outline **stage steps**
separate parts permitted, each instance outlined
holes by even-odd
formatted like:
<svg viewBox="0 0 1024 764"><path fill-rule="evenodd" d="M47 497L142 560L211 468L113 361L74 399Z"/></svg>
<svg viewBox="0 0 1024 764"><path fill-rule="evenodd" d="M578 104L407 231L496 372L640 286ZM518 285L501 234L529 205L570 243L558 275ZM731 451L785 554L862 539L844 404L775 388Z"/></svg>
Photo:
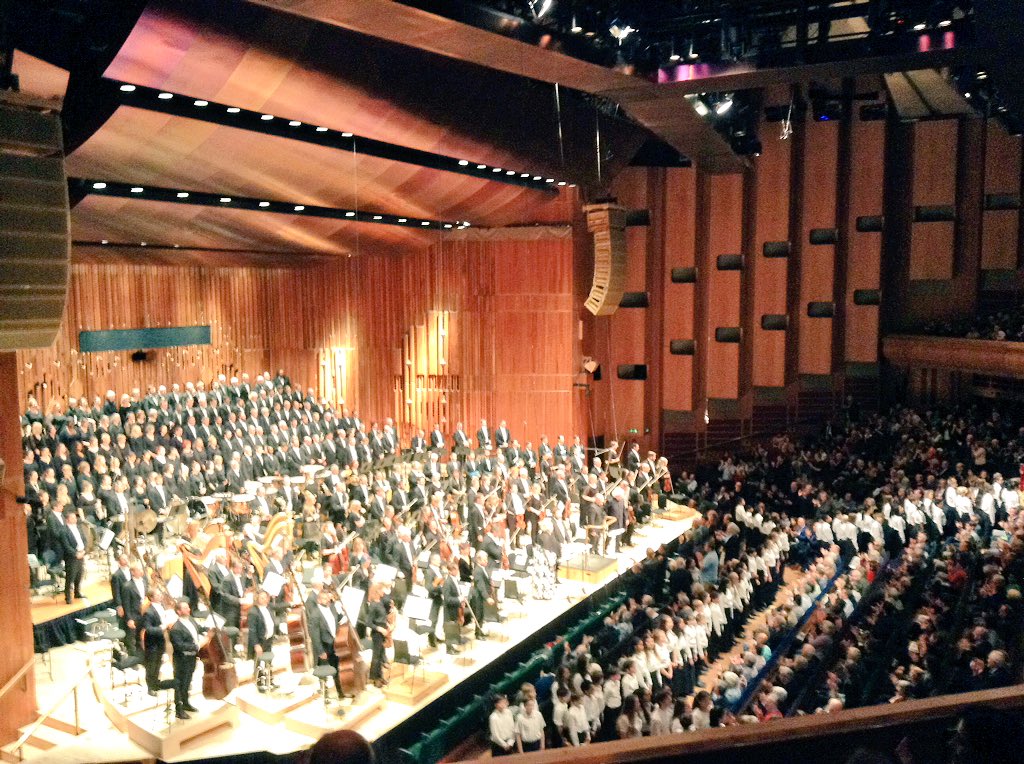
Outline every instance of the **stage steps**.
<svg viewBox="0 0 1024 764"><path fill-rule="evenodd" d="M14 747L16 740L0 748L0 761L9 762L17 762L34 758L61 746L75 743L78 736L73 725L49 716L39 725L28 739L22 749L20 758ZM36 723L26 725L19 730L19 737Z"/></svg>

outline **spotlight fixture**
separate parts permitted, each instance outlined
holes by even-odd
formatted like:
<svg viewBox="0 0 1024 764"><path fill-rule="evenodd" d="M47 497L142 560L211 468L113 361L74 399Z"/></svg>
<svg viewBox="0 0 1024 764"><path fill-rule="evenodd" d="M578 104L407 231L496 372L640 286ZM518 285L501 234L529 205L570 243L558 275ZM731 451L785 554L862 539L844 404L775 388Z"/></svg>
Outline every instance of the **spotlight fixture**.
<svg viewBox="0 0 1024 764"><path fill-rule="evenodd" d="M353 133L349 132L344 132L341 134L343 138L351 138L353 137Z"/></svg>
<svg viewBox="0 0 1024 764"><path fill-rule="evenodd" d="M915 31L924 31L926 28L926 24L922 22L917 24L913 27L914 32Z"/></svg>
<svg viewBox="0 0 1024 764"><path fill-rule="evenodd" d="M295 205L294 210L294 211L299 212L305 210L305 206L303 205Z"/></svg>
<svg viewBox="0 0 1024 764"><path fill-rule="evenodd" d="M421 226L428 226L430 222L426 221L422 221L421 224Z"/></svg>
<svg viewBox="0 0 1024 764"><path fill-rule="evenodd" d="M301 122L302 121L292 120L288 122L288 125L292 127L296 127L301 126Z"/></svg>
<svg viewBox="0 0 1024 764"><path fill-rule="evenodd" d="M122 92L132 92L136 90L136 86L131 84L124 84L119 87Z"/></svg>
<svg viewBox="0 0 1024 764"><path fill-rule="evenodd" d="M702 117L707 117L710 112L706 103L698 97L693 99L693 106L698 115Z"/></svg>
<svg viewBox="0 0 1024 764"><path fill-rule="evenodd" d="M400 223L405 223L407 222L407 218L401 217L403 218L399 218L398 221Z"/></svg>
<svg viewBox="0 0 1024 764"><path fill-rule="evenodd" d="M531 10L536 18L539 19L543 17L550 12L554 5L554 0L531 0L530 5Z"/></svg>
<svg viewBox="0 0 1024 764"><path fill-rule="evenodd" d="M231 197L222 197L219 199L220 203L229 203L232 201Z"/></svg>
<svg viewBox="0 0 1024 764"><path fill-rule="evenodd" d="M486 165L484 164L477 164L475 168L481 170L486 169Z"/></svg>
<svg viewBox="0 0 1024 764"><path fill-rule="evenodd" d="M320 126L316 127L316 132L325 132L329 129L328 128L324 126Z"/></svg>
<svg viewBox="0 0 1024 764"><path fill-rule="evenodd" d="M715 106L715 112L718 116L722 116L729 112L733 105L733 96L729 94Z"/></svg>
<svg viewBox="0 0 1024 764"><path fill-rule="evenodd" d="M267 201L260 201L258 206L262 208L270 207L270 203Z"/></svg>
<svg viewBox="0 0 1024 764"><path fill-rule="evenodd" d="M270 114L262 114L260 118L261 120L265 121L269 121L274 119L274 116Z"/></svg>
<svg viewBox="0 0 1024 764"><path fill-rule="evenodd" d="M617 40L620 46L633 32L638 31L628 24L623 22L619 19L615 19L611 24L609 28L609 32L613 38Z"/></svg>
<svg viewBox="0 0 1024 764"><path fill-rule="evenodd" d="M239 107L229 107L226 109L227 113L233 114L237 114L241 111Z"/></svg>
<svg viewBox="0 0 1024 764"><path fill-rule="evenodd" d="M139 187L135 186L137 187L132 187L130 190L131 193L143 193L144 189L143 187Z"/></svg>
<svg viewBox="0 0 1024 764"><path fill-rule="evenodd" d="M578 23L575 14L572 19L572 25L570 31L574 34L578 34L582 32L583 28Z"/></svg>
<svg viewBox="0 0 1024 764"><path fill-rule="evenodd" d="M209 105L207 100L198 99L193 102L193 106L200 107L205 107Z"/></svg>
<svg viewBox="0 0 1024 764"><path fill-rule="evenodd" d="M355 217L355 212L351 211L349 211L345 213L346 218L347 217Z"/></svg>
<svg viewBox="0 0 1024 764"><path fill-rule="evenodd" d="M106 188L107 186L108 185L104 182L95 182L97 183L93 183L92 188L97 190L101 190Z"/></svg>
<svg viewBox="0 0 1024 764"><path fill-rule="evenodd" d="M462 159L463 160L459 160L458 164L461 166L466 166L469 164L468 160Z"/></svg>
<svg viewBox="0 0 1024 764"><path fill-rule="evenodd" d="M694 43L691 41L689 48L688 55L688 60L695 60L699 58L699 54L695 51L694 47Z"/></svg>
<svg viewBox="0 0 1024 764"><path fill-rule="evenodd" d="M158 96L159 99L164 100L169 100L173 98L173 94L165 92L161 92Z"/></svg>
<svg viewBox="0 0 1024 764"><path fill-rule="evenodd" d="M189 193L187 192L178 192L175 197L182 199L187 198L189 197Z"/></svg>

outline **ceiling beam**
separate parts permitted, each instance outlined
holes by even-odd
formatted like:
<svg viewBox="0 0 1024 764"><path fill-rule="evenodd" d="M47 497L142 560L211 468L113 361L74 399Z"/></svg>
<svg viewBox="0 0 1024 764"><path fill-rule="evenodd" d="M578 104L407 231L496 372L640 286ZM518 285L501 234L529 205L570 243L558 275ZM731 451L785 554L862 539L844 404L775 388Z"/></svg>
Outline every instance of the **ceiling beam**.
<svg viewBox="0 0 1024 764"><path fill-rule="evenodd" d="M572 57L548 48L518 41L389 0L348 0L342 3L335 0L247 0L252 3L444 56L540 81L560 85L611 99L636 121L645 126L703 169L712 172L738 172L748 163L733 152L727 141L696 113L680 94L668 92L649 80Z"/></svg>

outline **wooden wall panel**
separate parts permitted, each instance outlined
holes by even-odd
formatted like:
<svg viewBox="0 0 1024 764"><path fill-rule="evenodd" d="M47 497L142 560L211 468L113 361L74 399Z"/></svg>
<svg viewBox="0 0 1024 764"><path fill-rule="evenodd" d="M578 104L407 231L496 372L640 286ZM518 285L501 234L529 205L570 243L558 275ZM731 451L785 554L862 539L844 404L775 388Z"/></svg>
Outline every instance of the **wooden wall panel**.
<svg viewBox="0 0 1024 764"><path fill-rule="evenodd" d="M1009 135L1002 126L994 120L990 120L987 127L985 158L984 194L1014 194L1019 196L1021 191L1021 137ZM1018 265L1020 210L985 210L982 215L982 238L981 265L982 269L998 269L1015 270Z"/></svg>
<svg viewBox="0 0 1024 764"><path fill-rule="evenodd" d="M913 127L913 206L954 205L956 200L956 184L958 121L953 119L915 123ZM910 281L951 279L953 274L955 225L951 222L919 222L911 224Z"/></svg>
<svg viewBox="0 0 1024 764"><path fill-rule="evenodd" d="M761 316L767 314L786 314L787 258L766 258L763 253L764 243L789 241L792 142L769 139L764 142L764 150L756 162L756 216L754 222L754 248L748 253L749 277L753 280L752 361L752 384L759 387L782 387L785 383L785 363L786 331L766 331L761 328ZM763 127L762 131L774 130L776 126L770 124Z"/></svg>
<svg viewBox="0 0 1024 764"><path fill-rule="evenodd" d="M846 362L875 363L878 359L879 308L875 306L858 306L854 304L854 291L864 289L879 289L880 279L882 232L857 232L857 218L864 216L881 216L883 211L884 165L880 158L884 156L885 134L885 123L881 121L862 122L855 118L851 133L850 157L849 202L845 223L849 238L847 261L845 356Z"/></svg>
<svg viewBox="0 0 1024 764"><path fill-rule="evenodd" d="M718 271L716 264L718 255L742 253L743 191L743 174L728 175L706 175L703 181L709 185L709 207L704 212L707 223L708 244L706 258L699 264L698 289L706 289L708 297L708 320L707 335L697 340L707 342L706 398L736 399L739 394L739 344L716 342L714 338L716 327L740 327L741 271Z"/></svg>
<svg viewBox="0 0 1024 764"><path fill-rule="evenodd" d="M675 268L689 268L695 266L696 190L696 171L692 169L672 169L667 171L664 206L665 224L665 249L664 268L661 277L665 280L664 323L662 408L674 411L687 411L692 407L693 356L678 356L669 354L670 340L694 340L694 284L675 284L671 282L671 271Z"/></svg>
<svg viewBox="0 0 1024 764"><path fill-rule="evenodd" d="M404 440L412 427L429 427L437 417L447 417L449 430L458 419L474 432L479 418L506 418L515 435L535 438L543 431L570 434L573 428L573 379L572 257L570 240L469 242L439 240L430 250L399 257L370 255L294 269L100 265L74 265L71 294L61 333L50 350L18 353L20 391L51 399L183 381L214 378L217 374L287 370L295 384L344 400L366 420L395 416ZM127 353L77 353L78 330L208 324L213 328L211 346L153 351L152 361L133 365Z"/></svg>
<svg viewBox="0 0 1024 764"><path fill-rule="evenodd" d="M812 122L807 122L802 167L802 216L799 246L801 250L800 258L799 307L799 349L798 372L804 374L827 374L831 372L832 319L812 318L807 317L807 304L812 301L832 301L835 260L835 245L810 245L810 232L814 229L831 229L836 227L836 192L837 182L839 126L837 122Z"/></svg>

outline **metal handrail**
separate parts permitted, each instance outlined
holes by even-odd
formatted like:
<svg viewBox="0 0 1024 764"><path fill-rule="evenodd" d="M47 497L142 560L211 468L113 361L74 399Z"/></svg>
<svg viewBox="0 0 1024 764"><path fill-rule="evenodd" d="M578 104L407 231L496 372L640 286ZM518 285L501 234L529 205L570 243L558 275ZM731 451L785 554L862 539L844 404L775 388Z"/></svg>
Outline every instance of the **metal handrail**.
<svg viewBox="0 0 1024 764"><path fill-rule="evenodd" d="M4 695L13 688L16 683L25 676L29 670L35 665L35 656L33 655L11 678L0 690L0 698L3 698Z"/></svg>
<svg viewBox="0 0 1024 764"><path fill-rule="evenodd" d="M42 714L28 727L11 747L11 752L16 752L20 761L24 759L23 751L24 747L42 724L55 713L60 706L65 702L71 694L74 698L74 719L75 735L80 734L82 730L80 725L79 710L78 690L83 681L91 675L93 661L91 655L87 662L86 670L66 691L61 694L57 700L46 712Z"/></svg>

